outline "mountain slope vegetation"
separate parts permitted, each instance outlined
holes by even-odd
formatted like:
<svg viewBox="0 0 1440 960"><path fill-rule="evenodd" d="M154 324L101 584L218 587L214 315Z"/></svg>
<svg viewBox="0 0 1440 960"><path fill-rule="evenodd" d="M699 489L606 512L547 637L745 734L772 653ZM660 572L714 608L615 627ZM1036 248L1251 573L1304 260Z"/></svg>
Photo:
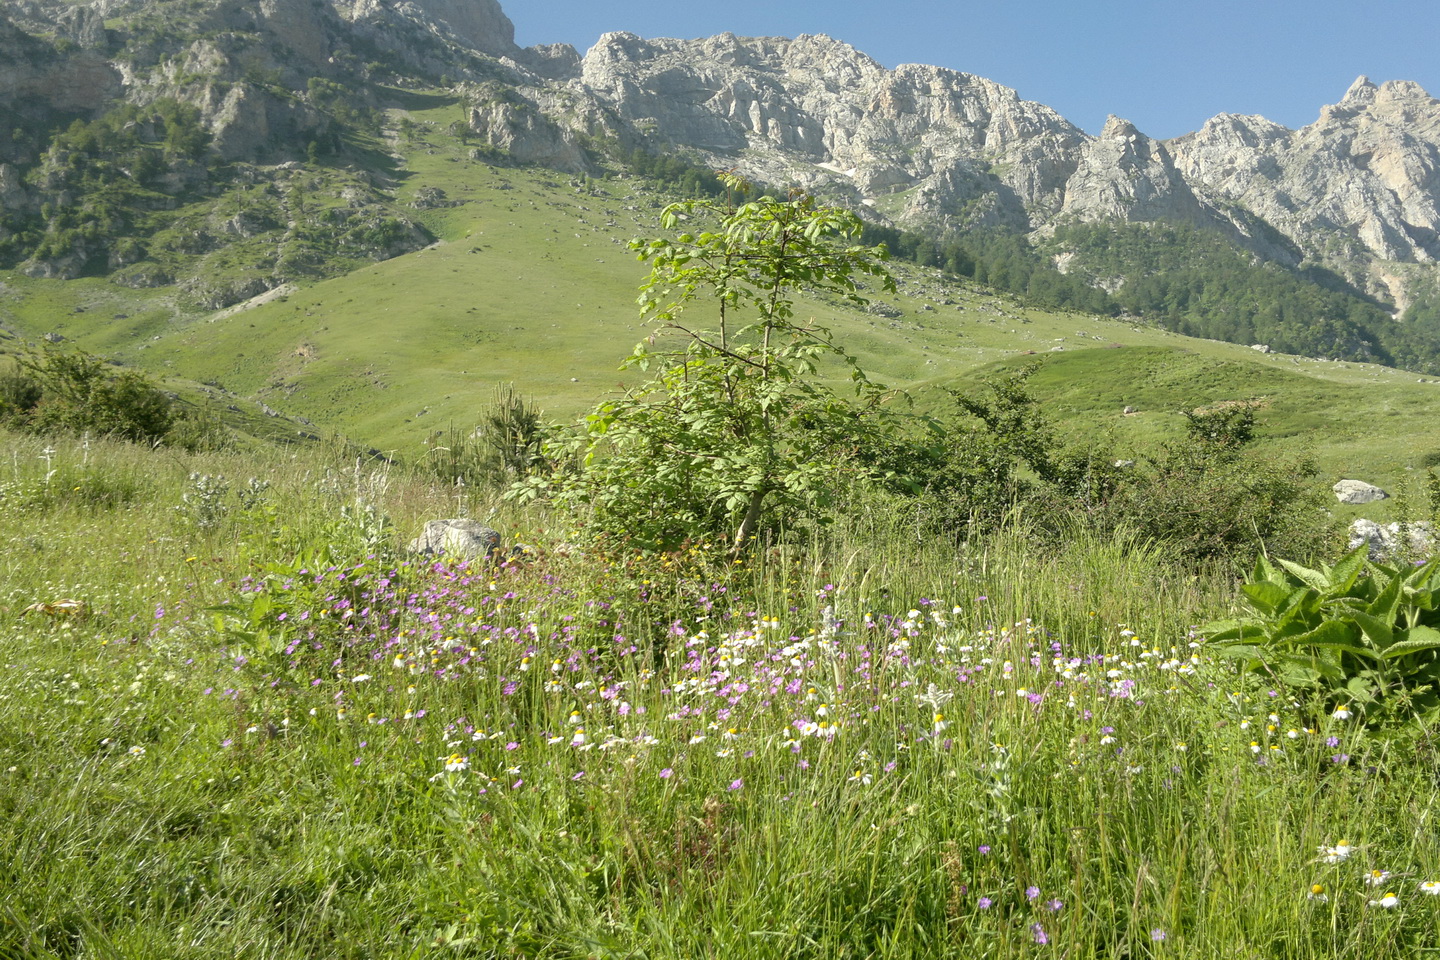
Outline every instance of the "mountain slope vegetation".
<svg viewBox="0 0 1440 960"><path fill-rule="evenodd" d="M66 21L48 7L9 8L2 41L33 74L0 99L59 71L86 71L96 90L128 94L95 111L70 100L27 101L0 145L0 191L7 197L0 232L0 330L15 344L50 336L125 362L229 406L242 399L302 420L285 424L295 435L335 429L386 450L424 458L448 429L473 424L479 399L507 382L563 419L625 384L615 366L641 336L631 304L641 272L622 245L653 233L660 206L672 198L719 190L702 153L637 137L616 117L585 134L555 125L556 100L537 105L536 70L569 71L564 51L529 52L507 65L447 34L422 43L400 30L383 50L373 25L326 5L249 13L203 4L129 4L108 21ZM1433 362L1430 301L1420 296L1399 325L1382 304L1318 267L1262 261L1222 232L1178 223L1064 223L1046 234L982 224L955 233L901 229L874 206L865 242L885 242L896 256L901 288L859 312L834 302L803 301L885 383L908 387L923 408L941 387L1034 353L1053 357L1034 383L1043 398L1126 384L1116 405L1082 404L1127 443L1143 444L1182 432L1179 411L1209 401L1267 398L1265 441L1317 446L1326 471L1398 474L1426 453L1422 413L1435 385L1351 361L1377 361L1424 370ZM1139 351L1162 351L1194 398L1131 375ZM142 98L120 81L117 63L157 78ZM1397 439L1384 450L1367 449L1362 437L1378 429ZM1303 441L1303 426L1324 424L1327 438ZM576 117L594 106L569 100Z"/></svg>

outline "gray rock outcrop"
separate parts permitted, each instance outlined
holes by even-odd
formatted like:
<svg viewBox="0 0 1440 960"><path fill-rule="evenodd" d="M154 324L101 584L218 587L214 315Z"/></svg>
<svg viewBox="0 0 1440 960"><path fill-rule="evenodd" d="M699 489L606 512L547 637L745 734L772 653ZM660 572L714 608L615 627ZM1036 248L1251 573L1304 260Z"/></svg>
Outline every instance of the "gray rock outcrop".
<svg viewBox="0 0 1440 960"><path fill-rule="evenodd" d="M336 0L336 7L351 20L405 27L417 25L434 35L443 37L463 47L495 57L512 56L520 52L514 41L514 26L496 0L351 0Z"/></svg>
<svg viewBox="0 0 1440 960"><path fill-rule="evenodd" d="M1350 505L1361 505L1366 504L1387 498L1388 494L1382 489L1366 482L1352 479L1343 479L1334 484L1332 489L1340 503Z"/></svg>
<svg viewBox="0 0 1440 960"><path fill-rule="evenodd" d="M448 556L467 559L482 558L492 558L499 552L500 536L497 531L477 521L460 518L427 521L421 534L407 545L408 552L430 557Z"/></svg>
<svg viewBox="0 0 1440 960"><path fill-rule="evenodd" d="M47 111L86 112L94 110L121 93L121 74L96 50L83 48L66 53L20 29L9 17L5 9L0 8L0 112L14 111L16 117L35 118L45 116ZM76 17L93 28L94 20L89 14ZM6 121L6 140L12 123ZM78 27L83 35L90 28Z"/></svg>
<svg viewBox="0 0 1440 960"><path fill-rule="evenodd" d="M1176 168L1169 152L1163 144L1143 135L1130 122L1111 116L1099 137L1086 143L1080 152L1078 167L1067 183L1061 213L1084 221L1147 222L1161 219L1203 226L1215 221L1215 214L1204 207Z"/></svg>
<svg viewBox="0 0 1440 960"><path fill-rule="evenodd" d="M1021 99L1014 91L978 76L910 63L889 71L849 45L824 35L783 38L740 38L728 33L702 40L644 39L625 32L603 35L583 58L579 83L631 127L656 142L691 148L767 182L788 182L901 219L968 223L978 207L1012 219L1030 210L1058 214L1085 135L1048 107Z"/></svg>
<svg viewBox="0 0 1440 960"><path fill-rule="evenodd" d="M1353 550L1367 544L1370 559L1382 562L1403 555L1411 559L1425 558L1434 555L1436 545L1431 524L1424 521L1406 524L1396 522L1384 524L1365 519L1357 519L1351 523L1349 535L1349 549Z"/></svg>
<svg viewBox="0 0 1440 960"><path fill-rule="evenodd" d="M572 173L589 173L590 166L573 130L563 127L552 120L533 103L526 100L507 87L494 83L484 86L470 108L468 119L470 128L492 146L504 150L519 162L539 164Z"/></svg>

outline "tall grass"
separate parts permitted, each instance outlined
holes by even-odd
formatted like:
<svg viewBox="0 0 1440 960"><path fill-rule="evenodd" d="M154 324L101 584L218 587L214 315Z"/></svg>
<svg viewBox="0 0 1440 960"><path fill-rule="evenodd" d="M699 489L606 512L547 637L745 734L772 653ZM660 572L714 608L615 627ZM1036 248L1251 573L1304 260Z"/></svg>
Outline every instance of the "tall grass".
<svg viewBox="0 0 1440 960"><path fill-rule="evenodd" d="M1208 659L1191 626L1226 612L1234 589L1228 572L1177 572L1153 544L1072 536L1047 543L1017 521L990 540L958 548L925 536L884 505L859 502L837 526L732 563L697 548L667 556L576 554L557 549L565 518L516 514L490 497L353 461L201 455L9 438L0 495L0 849L0 957L1033 957L1375 957L1436 948L1440 870L1433 737L1419 729L1400 739L1302 710L1281 692L1251 686ZM529 560L496 566L407 558L400 549L425 518L472 515L537 548ZM210 515L196 508L200 478L225 476L228 489Z"/></svg>

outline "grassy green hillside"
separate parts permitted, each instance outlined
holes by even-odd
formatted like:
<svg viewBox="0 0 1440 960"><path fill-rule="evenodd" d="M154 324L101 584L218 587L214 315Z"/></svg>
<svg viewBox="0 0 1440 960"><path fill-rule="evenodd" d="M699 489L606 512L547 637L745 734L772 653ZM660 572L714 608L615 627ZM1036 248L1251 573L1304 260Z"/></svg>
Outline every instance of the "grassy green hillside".
<svg viewBox="0 0 1440 960"><path fill-rule="evenodd" d="M1230 345L1194 340L1177 343L1075 349L1051 355L1030 383L1053 417L1087 431L1109 431L1120 447L1138 455L1158 441L1180 440L1186 422L1179 412L1245 398L1261 404L1259 437L1274 453L1315 458L1326 476L1382 476L1401 487L1427 455L1440 451L1440 439L1431 426L1440 402L1440 384L1381 367L1246 354ZM1032 357L1009 358L969 374L968 381L986 372L1014 368Z"/></svg>
<svg viewBox="0 0 1440 960"><path fill-rule="evenodd" d="M619 361L646 332L635 320L634 294L647 271L623 245L629 238L657 233L659 209L669 198L638 179L580 179L546 171L499 167L448 132L462 110L453 97L410 96L388 112L388 139L373 152L375 168L318 178L313 204L337 203L346 183L357 174L388 187L439 240L429 248L298 289L282 288L244 307L199 314L174 289L136 290L103 280L45 281L7 275L0 291L0 324L29 340L51 332L164 377L204 382L405 457L419 454L426 435L472 424L495 384L512 382L556 417L569 418L620 386ZM1386 368L1257 353L1245 347L1184 337L1126 321L1032 310L986 290L947 282L937 272L896 264L901 293L863 314L820 302L809 306L880 381L911 388L926 404L941 386L974 383L983 372L1045 357L1049 362L1032 383L1057 420L1087 435L1107 432L1134 454L1183 431L1179 410L1228 400L1263 399L1262 436L1279 451L1314 455L1327 475L1356 475L1394 486L1423 455L1440 446L1430 428L1440 384Z"/></svg>
<svg viewBox="0 0 1440 960"><path fill-rule="evenodd" d="M1241 612L1229 562L1189 564L1168 544L1123 527L1036 523L1024 510L960 543L922 515L930 507L865 484L838 484L834 521L741 549L651 552L586 540L565 508L501 500L487 485L452 486L423 471L316 450L154 448L110 440L0 433L0 957L1285 957L1366 959L1436 950L1440 926L1440 835L1414 824L1434 820L1438 717L1411 711L1423 689L1380 689L1362 665L1329 685L1240 669L1194 626ZM414 459L428 433L472 425L498 382L515 384L558 416L574 415L617 387L619 361L644 333L632 303L644 269L623 246L655 231L663 196L632 179L591 181L488 164L446 134L456 105L437 97L390 115L397 156L353 178L385 178L439 241L427 249L307 286L277 290L242 309L195 313L183 292L0 276L0 322L15 342L54 334L164 377L187 402L214 404L251 433L291 439L337 431ZM921 408L1043 359L1029 384L1073 441L1106 440L1118 457L1180 440L1182 410L1240 401L1263 405L1263 446L1279 455L1314 455L1329 476L1356 475L1405 491L1435 438L1436 383L1387 369L1263 354L1119 321L1027 309L993 293L897 265L900 293L864 313L810 303L876 378L907 388ZM503 562L419 557L403 548L429 517L471 515L528 547ZM1434 673L1421 603L1385 659L1424 680ZM1318 630L1281 637L1276 652L1339 646ZM1366 631L1396 641L1379 598ZM1159 485L1156 502L1207 507Z"/></svg>

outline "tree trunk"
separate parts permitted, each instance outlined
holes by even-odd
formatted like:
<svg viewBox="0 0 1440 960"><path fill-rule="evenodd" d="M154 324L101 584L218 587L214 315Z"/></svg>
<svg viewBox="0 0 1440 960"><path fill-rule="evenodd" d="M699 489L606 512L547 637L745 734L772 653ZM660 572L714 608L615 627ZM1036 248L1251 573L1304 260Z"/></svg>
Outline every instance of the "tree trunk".
<svg viewBox="0 0 1440 960"><path fill-rule="evenodd" d="M731 554L738 554L746 540L753 536L759 524L763 502L765 495L765 489L758 489L752 493L746 512L736 533L732 547Z"/></svg>

